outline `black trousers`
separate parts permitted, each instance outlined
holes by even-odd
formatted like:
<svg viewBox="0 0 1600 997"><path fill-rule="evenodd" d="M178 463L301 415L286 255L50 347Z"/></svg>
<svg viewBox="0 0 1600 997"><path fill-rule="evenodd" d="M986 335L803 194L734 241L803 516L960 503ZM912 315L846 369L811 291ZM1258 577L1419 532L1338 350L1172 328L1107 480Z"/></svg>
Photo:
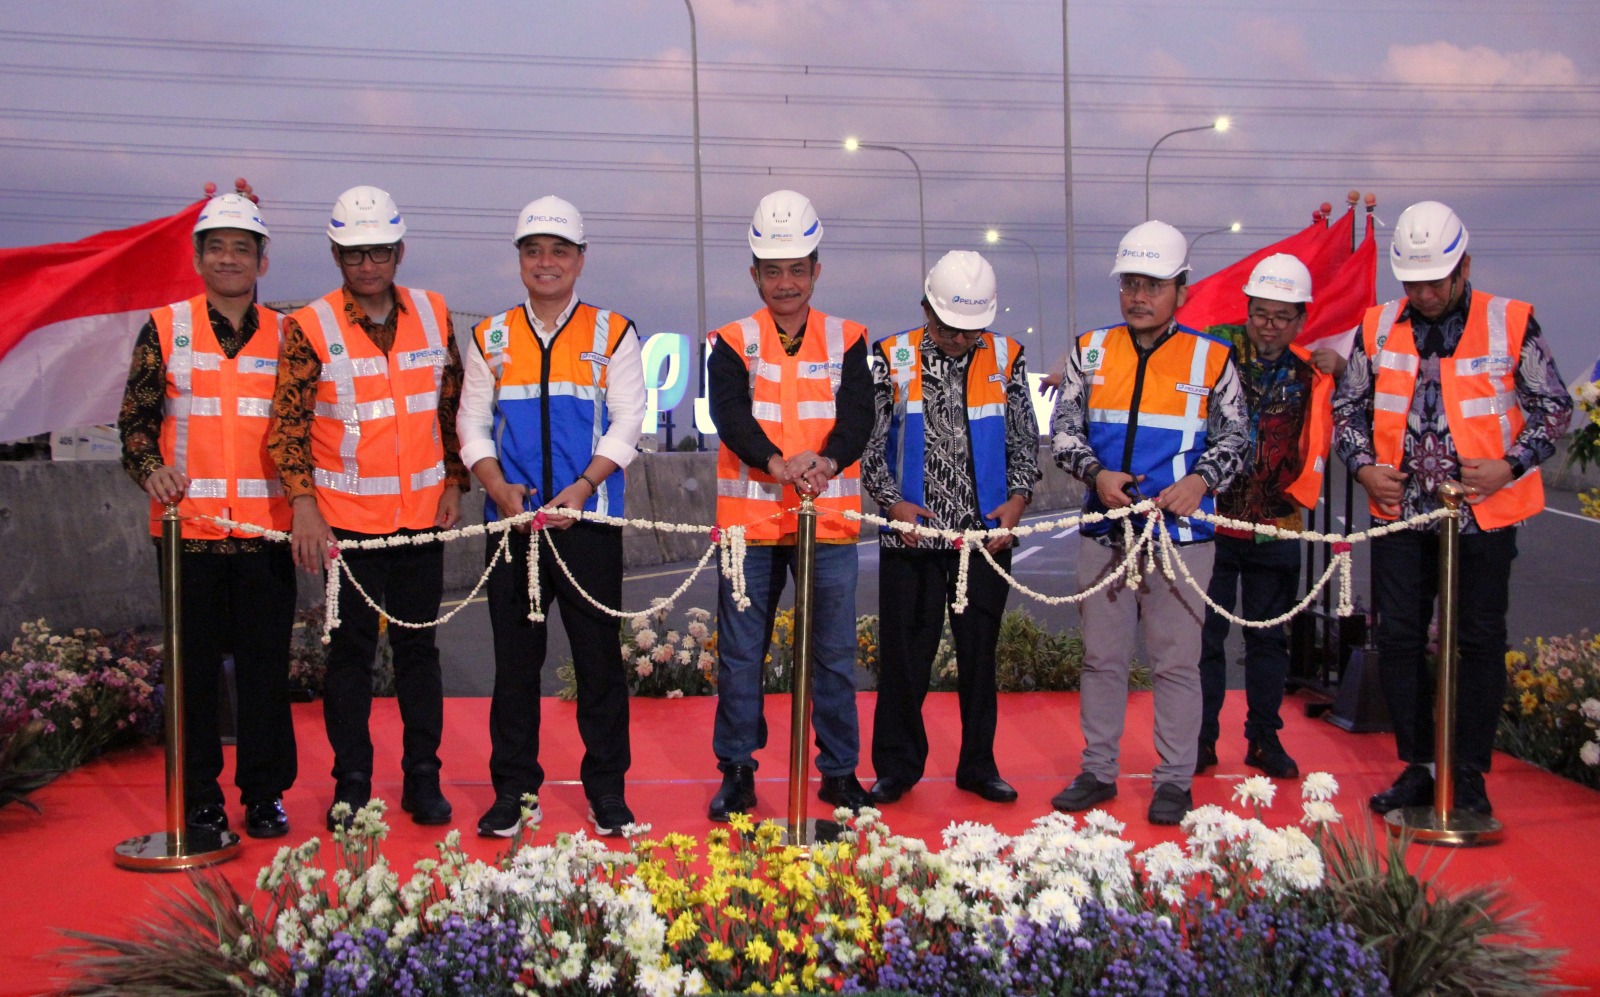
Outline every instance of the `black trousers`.
<svg viewBox="0 0 1600 997"><path fill-rule="evenodd" d="M185 746L185 796L187 806L225 803L218 780L224 764L218 722L223 657L230 652L234 658L237 701L235 782L244 805L271 800L288 791L297 777L297 753L288 693L289 652L295 609L294 567L288 545L274 544L260 552L222 554L185 552L180 555Z"/></svg>
<svg viewBox="0 0 1600 997"><path fill-rule="evenodd" d="M378 638L378 615L345 579L340 591L340 625L330 636L324 694L324 715L328 738L335 756L332 774L336 780L351 776L372 777L373 750L369 729L372 671ZM397 697L403 725L402 770L407 775L437 775L441 765L437 751L442 737L442 679L434 628L414 629L391 624L388 628ZM341 552L359 583L392 617L410 622L427 622L437 618L443 589L443 546L440 542ZM369 539L368 535L335 529L340 540Z"/></svg>
<svg viewBox="0 0 1600 997"><path fill-rule="evenodd" d="M1381 676L1400 760L1409 763L1432 763L1435 755L1435 677L1426 660L1430 625L1439 588L1439 533L1405 530L1372 540L1372 569L1378 625ZM1511 565L1517 554L1515 528L1464 535L1460 538L1458 625L1459 658L1454 762L1461 767L1481 773L1490 771L1494 740L1506 687L1507 614Z"/></svg>
<svg viewBox="0 0 1600 997"><path fill-rule="evenodd" d="M959 556L956 552L883 548L880 561L880 666L871 755L875 775L914 783L922 778L929 749L922 711L948 605L955 600ZM967 606L963 613L948 613L957 656L959 700L962 732L956 775L962 781L982 781L999 775L993 751L997 720L995 647L1010 587L976 551L970 557ZM994 557L1008 571L1013 553L1009 548Z"/></svg>
<svg viewBox="0 0 1600 997"><path fill-rule="evenodd" d="M1299 595L1300 541L1276 540L1268 542L1218 535L1214 541L1215 556L1207 594L1213 601L1231 612L1238 600L1241 618L1256 621L1274 618L1291 609ZM1280 713L1290 663L1286 625L1269 628L1243 628L1247 716L1244 733L1247 740L1283 729ZM1220 737L1219 715L1226 696L1226 639L1232 624L1209 607L1203 624L1200 666L1203 701L1200 741L1215 743Z"/></svg>
<svg viewBox="0 0 1600 997"><path fill-rule="evenodd" d="M622 528L580 521L566 530L550 530L541 535L539 569L541 609L548 612L553 601L557 604L573 655L577 694L577 727L585 748L579 776L590 800L623 793L624 777L632 762L629 735L629 697L620 648L619 620L599 611L585 599L556 563L550 547L553 543L580 587L605 606L619 608L622 595ZM530 621L527 579L530 534L511 534L512 564L496 564L486 586L494 638L495 680L490 712L491 778L498 796L516 796L541 790L545 773L538 760L541 716L540 674L547 654L547 625ZM490 536L486 548L486 561L498 547L498 538Z"/></svg>

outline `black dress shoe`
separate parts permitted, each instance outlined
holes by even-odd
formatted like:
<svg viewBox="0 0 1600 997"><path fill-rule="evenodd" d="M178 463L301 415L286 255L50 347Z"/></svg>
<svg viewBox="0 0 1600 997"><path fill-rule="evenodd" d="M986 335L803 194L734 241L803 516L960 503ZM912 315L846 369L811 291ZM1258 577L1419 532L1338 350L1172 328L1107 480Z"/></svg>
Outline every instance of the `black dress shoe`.
<svg viewBox="0 0 1600 997"><path fill-rule="evenodd" d="M1474 771L1457 768L1454 772L1454 808L1486 816L1492 816L1492 806L1486 792L1484 774Z"/></svg>
<svg viewBox="0 0 1600 997"><path fill-rule="evenodd" d="M1409 764L1389 789L1374 795L1369 799L1369 806L1375 812L1381 814L1400 808L1431 805L1433 801L1434 779L1428 767L1422 764Z"/></svg>
<svg viewBox="0 0 1600 997"><path fill-rule="evenodd" d="M229 830L229 823L225 809L221 803L209 803L188 807L186 815L186 825L190 830L220 834Z"/></svg>
<svg viewBox="0 0 1600 997"><path fill-rule="evenodd" d="M1217 765L1219 761L1216 750L1216 742L1203 740L1198 743L1196 766L1194 771L1196 775L1202 774L1211 767Z"/></svg>
<svg viewBox="0 0 1600 997"><path fill-rule="evenodd" d="M1102 783L1093 775L1087 771L1081 773L1064 790L1054 796L1051 801L1053 809L1062 812L1076 812L1088 809L1096 804L1114 799L1117 794L1116 782Z"/></svg>
<svg viewBox="0 0 1600 997"><path fill-rule="evenodd" d="M874 804L890 804L898 801L907 792L911 789L913 782L889 776L885 776L876 780L871 789L869 794Z"/></svg>
<svg viewBox="0 0 1600 997"><path fill-rule="evenodd" d="M823 776L818 794L819 799L836 807L843 807L856 811L873 805L873 799L861 785L854 773L837 776Z"/></svg>
<svg viewBox="0 0 1600 997"><path fill-rule="evenodd" d="M371 796L371 784L370 775L364 772L352 772L340 777L336 783L333 805L329 809L326 820L328 830L333 831L340 825L347 829L352 825L354 812L367 804ZM349 804L350 814L342 818L335 818L334 810L341 803Z"/></svg>
<svg viewBox="0 0 1600 997"><path fill-rule="evenodd" d="M284 836L289 831L289 822L280 797L249 804L246 808L246 833L253 838L272 838Z"/></svg>
<svg viewBox="0 0 1600 997"><path fill-rule="evenodd" d="M419 825L438 825L447 823L452 817L452 807L441 791L437 772L407 774L404 781L400 809L410 814L413 822Z"/></svg>
<svg viewBox="0 0 1600 997"><path fill-rule="evenodd" d="M996 775L989 778L978 780L966 780L958 778L956 782L957 788L963 791L973 793L990 802L1007 803L1016 801L1018 794L1014 787Z"/></svg>
<svg viewBox="0 0 1600 997"><path fill-rule="evenodd" d="M751 813L756 805L756 799L753 767L744 765L730 765L724 772L722 784L712 800L708 812L709 820L726 823L732 813Z"/></svg>

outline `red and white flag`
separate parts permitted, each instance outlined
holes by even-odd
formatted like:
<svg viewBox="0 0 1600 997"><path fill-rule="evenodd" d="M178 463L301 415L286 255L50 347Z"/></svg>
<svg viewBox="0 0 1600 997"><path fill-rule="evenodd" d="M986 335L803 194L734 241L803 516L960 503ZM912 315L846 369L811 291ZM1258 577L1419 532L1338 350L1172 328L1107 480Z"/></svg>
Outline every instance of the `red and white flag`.
<svg viewBox="0 0 1600 997"><path fill-rule="evenodd" d="M1306 228L1278 242L1262 248L1233 264L1189 285L1185 305L1177 311L1176 319L1184 325L1203 331L1215 325L1243 325L1246 317L1247 303L1243 290L1254 267L1267 256L1280 253L1293 255L1306 265L1312 276L1315 297L1324 281L1330 279L1350 256L1353 228L1353 214L1348 212L1330 226L1316 221Z"/></svg>
<svg viewBox="0 0 1600 997"><path fill-rule="evenodd" d="M1376 281L1377 251L1373 216L1368 213L1364 240L1357 249L1330 278L1313 284L1313 300L1308 309L1305 323L1297 342L1309 350L1332 349L1347 358L1366 310L1376 304Z"/></svg>
<svg viewBox="0 0 1600 997"><path fill-rule="evenodd" d="M0 365L0 441L14 440L69 427L116 421L136 335L152 309L202 293L203 285L193 266L192 229L205 202L201 199L175 215L125 229L100 233L76 242L0 250Z"/></svg>

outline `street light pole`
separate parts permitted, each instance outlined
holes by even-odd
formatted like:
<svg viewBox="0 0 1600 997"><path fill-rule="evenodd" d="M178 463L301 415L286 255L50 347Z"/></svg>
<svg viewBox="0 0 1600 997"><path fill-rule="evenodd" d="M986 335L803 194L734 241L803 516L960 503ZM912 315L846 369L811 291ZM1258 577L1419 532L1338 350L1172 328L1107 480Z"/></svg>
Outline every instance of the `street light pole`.
<svg viewBox="0 0 1600 997"><path fill-rule="evenodd" d="M1224 116L1207 125L1176 129L1158 138L1147 154L1147 160L1145 170L1145 220L1151 220L1150 201L1151 164L1156 150L1166 139L1182 134L1201 131L1214 130L1220 132L1226 132L1231 124L1230 118Z"/></svg>
<svg viewBox="0 0 1600 997"><path fill-rule="evenodd" d="M1042 309L1042 271L1039 254L1034 246L1026 240L1016 236L1007 235L1003 236L998 230L990 228L985 234L985 240L990 244L996 244L1003 240L1021 243L1032 253L1035 264L1036 276L1036 301L1039 342L1040 365L1039 370L1047 372L1050 361L1045 351L1043 314ZM1066 334L1071 335L1073 330L1069 328Z"/></svg>
<svg viewBox="0 0 1600 997"><path fill-rule="evenodd" d="M924 194L924 184L919 164L907 150L894 145L862 142L852 136L844 141L846 151L853 152L859 149L869 149L896 152L906 157L913 167L917 182L919 209L919 237L921 253L921 275L925 275L928 271L925 223Z"/></svg>
<svg viewBox="0 0 1600 997"><path fill-rule="evenodd" d="M1210 229L1195 235L1189 242L1189 255L1192 261L1194 249L1200 240L1208 236L1226 232L1227 233L1236 234L1242 231L1242 223L1235 221L1229 225Z"/></svg>
<svg viewBox="0 0 1600 997"><path fill-rule="evenodd" d="M684 0L689 15L691 46L691 62L693 121L693 157L697 304L697 339L699 344L698 385L697 398L705 395L706 336L707 331L705 265L704 258L704 228L700 123L700 106L698 80L697 28L692 0ZM697 449L704 450L704 438L698 427L698 420L695 420Z"/></svg>

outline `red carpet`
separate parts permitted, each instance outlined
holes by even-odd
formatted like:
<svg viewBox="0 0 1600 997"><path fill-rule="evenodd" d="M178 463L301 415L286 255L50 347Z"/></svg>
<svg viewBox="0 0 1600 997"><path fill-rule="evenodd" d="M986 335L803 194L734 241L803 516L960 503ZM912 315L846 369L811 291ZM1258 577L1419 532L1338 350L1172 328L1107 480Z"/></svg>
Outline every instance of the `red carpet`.
<svg viewBox="0 0 1600 997"><path fill-rule="evenodd" d="M182 876L130 873L113 866L110 851L121 839L163 829L163 761L159 748L117 754L64 777L32 796L42 815L14 806L0 810L0 849L6 872L0 879L0 997L46 991L61 974L50 953L63 942L58 927L125 935L133 918L148 913L152 895L183 884ZM1488 786L1507 833L1499 846L1453 852L1444 876L1447 883L1506 882L1518 904L1534 905L1533 925L1546 945L1568 949L1563 978L1586 991L1600 990L1600 951L1590 944L1589 918L1600 906L1600 854L1593 842L1600 815L1600 795L1501 755ZM953 788L958 721L954 694L932 694L927 702L934 747L927 778L885 814L894 831L936 841L940 830L955 820L974 820L1016 834L1049 808L1049 798L1077 773L1080 748L1075 694L1002 695L999 754L1003 773L1022 793L1016 805L989 804ZM700 835L711 827L704 810L719 780L710 746L714 699L634 700L629 803L658 835L670 829ZM1293 700L1285 705L1284 743L1305 772L1324 769L1337 775L1346 819L1366 821L1365 796L1386 785L1398 770L1388 735L1352 735L1300 715ZM487 775L487 699L447 700L443 776L468 853L491 859L500 843L475 837L475 821L494 799ZM296 707L301 776L285 802L294 829L286 840L245 842L239 858L223 867L246 894L279 845L322 833L323 813L331 798L331 757L322 729L319 703ZM581 750L571 705L550 699L545 707L543 824L535 840L548 841L555 832L587 828L585 799L576 778ZM1152 764L1149 694L1132 696L1120 797L1107 808L1142 846L1178 833L1152 828L1145 820ZM785 804L789 697L773 695L766 704L772 739L758 775L759 815L782 817ZM393 699L375 703L376 794L395 804L399 795L399 722ZM384 851L400 870L429 855L446 828L418 828L396 809ZM1223 740L1221 769L1195 781L1195 802L1227 804L1236 778L1245 775L1242 738ZM1277 824L1299 818L1298 788L1288 783L1268 819ZM1225 732L1241 730L1244 697L1234 693L1222 718ZM873 696L861 695L863 746L869 743ZM866 749L859 774L871 785ZM229 817L242 823L242 808L233 805ZM813 817L827 810L812 797Z"/></svg>

